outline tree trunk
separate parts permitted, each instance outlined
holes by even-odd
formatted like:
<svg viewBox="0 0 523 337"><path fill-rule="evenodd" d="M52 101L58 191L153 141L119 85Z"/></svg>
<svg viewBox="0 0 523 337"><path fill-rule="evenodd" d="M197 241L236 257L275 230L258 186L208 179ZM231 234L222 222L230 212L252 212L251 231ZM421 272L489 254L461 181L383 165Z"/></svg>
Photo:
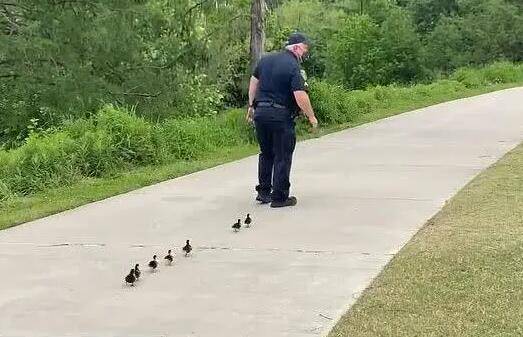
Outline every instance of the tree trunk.
<svg viewBox="0 0 523 337"><path fill-rule="evenodd" d="M253 70L259 60L264 52L265 32L264 28L265 8L266 7L265 0L252 0L251 11L251 30L250 49L251 69Z"/></svg>

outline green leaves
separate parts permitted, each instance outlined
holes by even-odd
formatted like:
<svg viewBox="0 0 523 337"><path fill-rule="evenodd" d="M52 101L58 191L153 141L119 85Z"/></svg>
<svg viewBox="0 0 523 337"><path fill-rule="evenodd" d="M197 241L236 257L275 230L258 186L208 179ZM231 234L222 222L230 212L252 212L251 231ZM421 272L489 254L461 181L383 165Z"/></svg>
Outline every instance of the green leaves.
<svg viewBox="0 0 523 337"><path fill-rule="evenodd" d="M12 0L0 6L0 145L9 148L21 145L34 126L32 120L38 120L38 129L43 130L61 125L64 121L89 117L107 103L129 107L150 123L172 118L214 115L226 105L237 107L245 104L247 83L249 75L249 16L250 0L98 0L82 1ZM393 83L417 83L470 64L483 64L502 59L523 61L523 8L517 0L274 0L268 2L267 35L267 50L280 49L290 32L297 30L307 33L313 41L310 58L302 64L310 78L327 79L353 89Z"/></svg>
<svg viewBox="0 0 523 337"><path fill-rule="evenodd" d="M408 83L421 73L420 42L408 15L402 10L392 10L380 27L369 15L355 15L347 18L345 24L329 41L328 47L331 63L328 73L331 78L344 84L350 88L357 89L372 85L384 85L396 82L403 83Z"/></svg>
<svg viewBox="0 0 523 337"><path fill-rule="evenodd" d="M153 120L194 113L200 115L215 114L222 103L224 86L218 86L218 78L231 78L230 74L238 69L228 64L236 60L236 55L216 58L213 53L223 54L231 46L230 35L236 35L236 41L241 44L247 33L245 29L240 35L230 27L237 22L225 17L246 6L239 1L218 1L198 2L191 0L156 0L144 1L122 0L115 1L63 2L29 0L24 2L23 9L17 7L22 21L16 34L0 36L0 143L11 141L12 146L27 136L30 119L37 118L42 128L58 125L67 119L87 117L107 102L134 107L138 114Z"/></svg>

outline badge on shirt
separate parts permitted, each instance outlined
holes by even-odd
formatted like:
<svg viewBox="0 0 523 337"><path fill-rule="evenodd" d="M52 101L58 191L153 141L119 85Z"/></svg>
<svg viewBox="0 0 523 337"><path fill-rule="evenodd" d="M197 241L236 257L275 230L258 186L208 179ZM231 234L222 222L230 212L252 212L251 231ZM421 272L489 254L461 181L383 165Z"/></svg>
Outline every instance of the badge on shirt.
<svg viewBox="0 0 523 337"><path fill-rule="evenodd" d="M301 69L300 72L302 77L304 81L304 85L307 90L308 88L307 77L306 73L304 69Z"/></svg>

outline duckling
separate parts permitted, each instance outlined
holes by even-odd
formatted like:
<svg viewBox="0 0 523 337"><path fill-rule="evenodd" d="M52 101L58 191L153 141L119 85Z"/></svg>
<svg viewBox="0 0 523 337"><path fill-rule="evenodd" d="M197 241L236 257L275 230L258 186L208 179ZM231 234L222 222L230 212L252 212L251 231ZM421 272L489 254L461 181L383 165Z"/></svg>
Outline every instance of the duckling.
<svg viewBox="0 0 523 337"><path fill-rule="evenodd" d="M168 250L168 255L167 255L163 258L168 261L167 262L169 265L172 264L173 260L173 257L171 253L171 249Z"/></svg>
<svg viewBox="0 0 523 337"><path fill-rule="evenodd" d="M154 271L158 266L158 264L156 260L157 256L158 255L154 255L153 258L154 259L150 261L148 265L148 266L153 269L151 270Z"/></svg>
<svg viewBox="0 0 523 337"><path fill-rule="evenodd" d="M190 253L192 251L192 247L189 242L189 240L186 240L186 244L183 248L183 251L185 251L185 256L187 257Z"/></svg>
<svg viewBox="0 0 523 337"><path fill-rule="evenodd" d="M136 281L136 278L134 274L134 269L131 269L129 274L125 277L126 284L131 284L129 285L134 286L134 282Z"/></svg>
<svg viewBox="0 0 523 337"><path fill-rule="evenodd" d="M241 228L241 220L239 219L238 218L237 222L232 225L232 227L234 230L234 232L238 232Z"/></svg>
<svg viewBox="0 0 523 337"><path fill-rule="evenodd" d="M249 213L248 215L247 213L247 216L245 220L244 221L245 226L246 228L250 228L251 222L252 224L252 220Z"/></svg>
<svg viewBox="0 0 523 337"><path fill-rule="evenodd" d="M141 274L141 271L139 269L139 264L136 264L134 268L134 273L136 280L138 280Z"/></svg>

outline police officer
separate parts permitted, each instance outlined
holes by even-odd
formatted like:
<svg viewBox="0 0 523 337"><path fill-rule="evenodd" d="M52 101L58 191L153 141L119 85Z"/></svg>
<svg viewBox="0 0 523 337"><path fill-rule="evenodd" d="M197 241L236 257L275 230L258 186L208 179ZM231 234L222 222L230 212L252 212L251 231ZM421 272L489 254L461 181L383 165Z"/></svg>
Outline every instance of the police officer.
<svg viewBox="0 0 523 337"><path fill-rule="evenodd" d="M254 121L257 137L260 147L258 174L259 183L256 187L258 194L256 199L262 203L271 203L271 207L295 206L298 200L293 196L289 196L290 183L289 179L293 154L296 142L294 118L300 110L308 119L313 128L317 127L318 122L313 111L305 86L305 82L300 69L300 63L308 52L310 42L304 34L298 33L292 33L289 38L283 51L266 55L258 63L250 79L249 92L249 106L246 118L250 122Z"/></svg>

